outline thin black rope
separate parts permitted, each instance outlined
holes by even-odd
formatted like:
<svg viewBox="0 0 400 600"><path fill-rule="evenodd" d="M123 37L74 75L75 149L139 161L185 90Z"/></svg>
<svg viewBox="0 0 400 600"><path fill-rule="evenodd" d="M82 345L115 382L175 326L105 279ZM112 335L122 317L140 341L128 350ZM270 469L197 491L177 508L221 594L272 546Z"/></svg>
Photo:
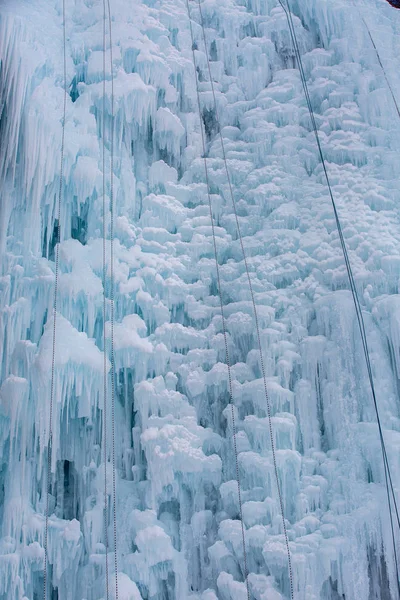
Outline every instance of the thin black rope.
<svg viewBox="0 0 400 600"><path fill-rule="evenodd" d="M109 575L108 552L109 548L108 529L109 514L108 507L107 480L107 395L108 388L107 383L108 374L107 365L106 338L106 280L107 276L106 257L106 188L105 165L105 128L106 101L106 0L103 0L103 83L102 122L102 174L103 196L102 202L103 216L103 243L102 247L103 253L102 259L103 267L103 369L103 449L104 471L104 529L105 551L105 570L106 600L109 600Z"/></svg>
<svg viewBox="0 0 400 600"><path fill-rule="evenodd" d="M376 54L378 61L382 71L395 106L398 117L400 118L400 108L396 98L385 68L381 59L381 57L373 37L370 29L367 23L361 13L355 0L352 1L359 15L365 26L372 45Z"/></svg>
<svg viewBox="0 0 400 600"><path fill-rule="evenodd" d="M400 109L394 93L388 77L385 68L383 64L378 50L369 28L363 16L362 19L367 29L368 34L376 54L378 60L382 70L387 84L393 100L397 113L400 119Z"/></svg>
<svg viewBox="0 0 400 600"><path fill-rule="evenodd" d="M53 305L52 356L49 417L49 434L47 452L47 470L46 493L45 525L44 542L44 558L43 581L43 600L47 599L48 559L48 537L49 515L49 501L51 481L52 441L54 390L56 342L57 300L59 269L59 253L61 217L61 207L63 191L63 177L66 115L67 89L66 47L66 30L65 7L65 0L62 1L63 38L63 82L64 86L63 109L60 164L60 176L58 194L57 221L57 235L55 251L55 281Z"/></svg>
<svg viewBox="0 0 400 600"><path fill-rule="evenodd" d="M253 288L241 231L231 179L227 163L225 148L220 124L213 80L211 72L210 62L207 41L205 31L203 14L200 0L198 0L200 19L205 49L208 70L213 97L216 120L218 127L222 153L235 219L237 232L240 244L248 282L251 298L256 329L258 346L265 399L266 399L270 438L273 461L274 472L278 495L287 555L291 598L293 600L294 594L293 574L290 547L285 518L282 492L279 477L276 456L275 444L273 435L271 407L266 380L266 374L262 349L260 330L258 316Z"/></svg>
<svg viewBox="0 0 400 600"><path fill-rule="evenodd" d="M288 0L286 0L286 8L281 0L278 0L286 15L293 44L308 108L317 144L320 158L328 188L336 223L349 280L364 352L369 380L378 426L384 465L385 480L389 512L397 580L398 593L400 599L400 580L392 512L391 505L391 496L396 515L397 523L400 531L400 524L399 513L390 470L379 412L366 334L364 320L357 290L352 269L337 210L318 133L318 129L316 123L303 66L296 34L290 9Z"/></svg>
<svg viewBox="0 0 400 600"><path fill-rule="evenodd" d="M243 520L242 504L239 467L237 445L237 434L235 422L233 391L230 359L228 345L226 324L223 300L219 265L215 231L214 218L212 210L212 203L210 189L210 185L207 162L205 134L203 128L199 87L196 64L195 53L195 44L190 9L189 4L189 0L186 1L192 46L192 55L196 87L196 91L201 133L204 167L212 232L214 253L215 259L218 291L220 304L222 327L224 340L226 363L228 370L228 378L231 412L236 473L236 477L238 492L239 512L241 527L242 544L243 548L244 572L243 574L246 587L247 599L250 600L250 592L248 578L247 558L245 536L245 530Z"/></svg>
<svg viewBox="0 0 400 600"><path fill-rule="evenodd" d="M114 239L114 175L113 171L114 167L114 88L113 65L112 26L110 0L107 0L109 29L110 51L111 100L111 129L110 152L110 298L111 320L111 413L112 447L112 482L113 504L113 524L114 546L115 591L115 599L118 600L119 595L118 586L118 567L117 544L117 525L116 502L116 470L115 447L115 366L114 343Z"/></svg>

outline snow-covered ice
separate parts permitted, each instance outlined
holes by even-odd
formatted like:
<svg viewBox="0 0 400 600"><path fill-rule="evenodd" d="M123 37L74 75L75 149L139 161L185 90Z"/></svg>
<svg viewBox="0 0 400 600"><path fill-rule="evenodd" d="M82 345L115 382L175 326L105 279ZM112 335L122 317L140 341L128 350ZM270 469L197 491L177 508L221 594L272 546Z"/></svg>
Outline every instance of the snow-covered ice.
<svg viewBox="0 0 400 600"><path fill-rule="evenodd" d="M56 222L60 167L63 95L62 0L14 0L0 5L0 600L34 600L42 597L55 255L58 226L60 233L49 531L48 600L105 600L104 480L109 504L108 551L110 598L115 598L111 445L104 465L103 420L112 416L103 414L103 368L110 375L111 302L110 205L112 191L115 209L114 243L116 422L118 599L123 600L247 600L226 351L221 319L186 0L112 0L112 49L107 31L105 98L103 92L103 1L66 0L67 105L60 223ZM250 600L288 600L290 596L287 555L275 479L268 418L251 298L220 143L221 130L256 304L272 415L271 423L293 569L295 600L396 600L396 575L378 431L357 322L339 239L301 83L287 21L278 0L205 0L201 3L216 104L210 83L198 3L189 0L214 223L231 371ZM394 94L400 99L400 14L384 0L289 0L311 100L364 314L379 408L395 492L400 504L400 189L400 122L360 12L371 29ZM106 226L106 324L103 320L103 220ZM111 132L114 136L113 191L110 186ZM102 143L105 147L105 186L103 190ZM400 531L395 532L400 557Z"/></svg>

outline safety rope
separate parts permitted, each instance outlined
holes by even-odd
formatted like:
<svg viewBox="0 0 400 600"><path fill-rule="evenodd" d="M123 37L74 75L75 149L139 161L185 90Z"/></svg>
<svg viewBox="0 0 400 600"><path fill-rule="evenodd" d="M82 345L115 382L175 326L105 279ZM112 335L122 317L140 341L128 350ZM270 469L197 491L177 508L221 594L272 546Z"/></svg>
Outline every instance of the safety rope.
<svg viewBox="0 0 400 600"><path fill-rule="evenodd" d="M63 186L64 151L65 141L65 125L66 115L67 89L66 47L66 30L65 7L65 0L62 1L63 53L63 80L64 86L63 109L60 165L60 174L58 194L57 221L57 233L55 251L55 282L53 302L53 316L52 349L51 380L50 391L49 424L49 432L47 452L47 470L46 493L45 523L44 542L44 558L43 581L43 600L47 599L48 561L48 538L49 516L49 501L51 482L52 440L54 391L55 371L56 335L57 307L57 299L59 272L59 254L61 214L61 209Z"/></svg>
<svg viewBox="0 0 400 600"><path fill-rule="evenodd" d="M236 477L238 492L239 512L241 527L242 544L243 548L244 570L243 574L246 587L247 599L250 600L250 592L248 578L247 555L246 551L245 532L243 520L242 503L240 481L239 467L237 445L237 434L235 422L234 406L231 367L228 344L226 324L223 300L219 265L215 231L214 218L212 210L211 189L208 172L206 146L205 135L203 128L199 87L196 64L195 53L195 43L190 9L189 0L186 1L192 45L192 55L196 87L197 100L199 115L202 144L204 167L212 232L218 291L220 304L222 327L224 340L226 363L228 371L229 396L231 411L233 438L236 472Z"/></svg>
<svg viewBox="0 0 400 600"><path fill-rule="evenodd" d="M260 330L258 316L253 288L241 231L234 194L226 157L225 146L221 130L214 85L211 71L209 55L204 23L201 1L198 0L198 4L200 16L200 21L205 49L208 71L212 92L216 120L218 127L222 153L228 185L235 218L236 227L239 240L247 277L251 298L256 329L258 347L264 391L266 401L270 440L273 460L274 473L278 495L287 555L290 587L290 595L292 600L294 597L294 588L291 555L284 511L283 499L277 465L275 444L273 435L271 407L266 380L266 374L262 349Z"/></svg>
<svg viewBox="0 0 400 600"><path fill-rule="evenodd" d="M355 1L355 0L352 1L358 13L366 28L369 37L377 57L380 66L387 84L389 90L397 113L400 119L400 108L394 93L389 79L387 75L386 70L381 59L380 54L377 48L376 44L372 35L369 27L366 21L360 12L359 8Z"/></svg>
<svg viewBox="0 0 400 600"><path fill-rule="evenodd" d="M118 600L119 595L118 590L118 567L117 544L117 526L116 503L116 470L115 447L115 366L114 343L114 175L113 171L114 167L114 88L113 65L112 26L110 0L107 1L109 28L110 50L110 66L111 88L111 129L110 152L110 292L111 326L111 416L112 450L112 482L113 504L113 519L114 553L115 585L115 600Z"/></svg>
<svg viewBox="0 0 400 600"><path fill-rule="evenodd" d="M389 509L390 520L399 598L400 598L400 583L398 562L391 504L391 495L395 511L398 526L400 531L400 523L399 514L386 449L377 401L371 363L365 328L364 320L351 265L338 214L322 149L308 88L296 34L289 5L289 0L286 0L286 5L280 0L278 0L286 15L292 40L294 46L300 74L308 108L318 148L320 158L328 188L345 262L349 280L363 347L366 363L368 375L378 426L382 453L383 457L386 489Z"/></svg>
<svg viewBox="0 0 400 600"><path fill-rule="evenodd" d="M365 25L370 39L376 54L379 63L381 67L383 73L390 92L396 109L396 111L400 119L400 109L389 80L384 66L382 62L381 58L374 40L372 36L371 32L364 18L362 16L362 20Z"/></svg>
<svg viewBox="0 0 400 600"><path fill-rule="evenodd" d="M106 279L107 275L106 258L106 188L105 165L105 135L106 129L105 125L106 105L106 9L106 0L103 0L103 82L102 121L102 175L103 197L102 201L103 217L103 244L102 248L103 252L102 260L103 266L103 348L103 447L104 473L104 529L105 551L105 570L106 600L109 600L109 575L108 552L109 548L108 529L109 512L108 507L107 480L107 386L108 371L107 366L106 337Z"/></svg>

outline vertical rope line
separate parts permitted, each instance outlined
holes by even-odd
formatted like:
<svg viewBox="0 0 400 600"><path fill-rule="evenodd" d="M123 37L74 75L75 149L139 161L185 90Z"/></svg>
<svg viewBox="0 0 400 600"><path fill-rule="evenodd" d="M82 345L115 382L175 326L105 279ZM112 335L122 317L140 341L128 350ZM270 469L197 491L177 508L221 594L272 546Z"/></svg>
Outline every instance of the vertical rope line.
<svg viewBox="0 0 400 600"><path fill-rule="evenodd" d="M49 432L47 452L47 469L46 492L45 524L44 541L44 558L43 581L43 600L47 599L48 567L48 539L49 517L49 500L51 481L52 446L53 428L53 411L55 379L56 328L57 316L57 305L59 270L59 255L61 212L61 207L63 191L63 174L64 160L65 130L67 91L66 45L66 30L65 7L65 0L62 1L63 41L63 81L64 87L63 108L60 165L60 174L58 194L57 221L57 235L55 251L55 282L53 302L53 316L52 349L51 380L50 391L49 424Z"/></svg>
<svg viewBox="0 0 400 600"><path fill-rule="evenodd" d="M400 524L399 513L390 470L377 402L374 382L363 316L346 244L343 235L341 225L334 198L318 133L318 131L301 57L288 0L286 0L287 7L284 5L282 0L278 0L286 15L293 44L308 108L317 144L319 154L329 192L346 267L347 271L361 337L371 391L377 419L382 454L383 456L385 480L389 512L397 581L398 594L400 599L400 584L399 571L391 505L391 495L396 515L397 523L400 530Z"/></svg>
<svg viewBox="0 0 400 600"><path fill-rule="evenodd" d="M228 346L226 325L222 292L220 273L216 240L215 229L210 190L210 186L206 154L206 145L201 113L201 107L199 87L196 68L196 63L194 46L195 44L189 4L188 0L186 2L192 45L192 55L196 87L196 91L201 133L204 167L207 189L207 193L212 231L214 254L215 258L217 281L220 305L223 334L225 350L226 362L228 370L228 380L232 423L236 473L237 486L238 490L239 514L240 518L244 563L244 577L247 595L247 600L250 600L250 592L248 578L247 556L243 518L238 455L236 438L237 434L235 422L233 392L230 359Z"/></svg>
<svg viewBox="0 0 400 600"><path fill-rule="evenodd" d="M105 550L105 572L106 594L106 600L109 600L109 575L108 552L109 548L108 531L108 517L107 470L107 375L108 377L107 366L106 337L106 279L107 275L106 256L106 237L107 233L106 222L106 188L105 165L105 128L106 94L106 0L103 0L103 83L102 122L102 174L103 196L102 208L103 210L103 243L102 247L103 251L102 261L103 265L103 342L104 344L103 351L103 440L104 480L104 528Z"/></svg>
<svg viewBox="0 0 400 600"><path fill-rule="evenodd" d="M279 477L276 456L275 444L273 435L271 407L266 380L266 374L263 356L258 316L252 284L238 216L231 179L227 163L225 148L222 134L215 93L215 90L211 71L209 55L205 31L203 14L200 0L198 0L198 4L208 69L216 116L216 120L219 126L219 134L222 152L230 195L234 212L237 232L243 257L251 298L256 329L258 346L262 376L263 380L264 394L266 399L270 438L273 461L274 472L277 489L286 549L287 553L291 600L293 600L294 594L293 573L290 548L284 512L284 508L282 492Z"/></svg>
<svg viewBox="0 0 400 600"><path fill-rule="evenodd" d="M362 16L362 20L365 25L370 39L373 47L375 51L377 58L383 72L385 79L393 100L397 113L400 119L400 109L394 93L386 72L385 68L381 60L381 58L374 40L372 36L371 32L364 18Z"/></svg>
<svg viewBox="0 0 400 600"><path fill-rule="evenodd" d="M362 20L364 24L373 47L378 61L382 71L385 79L393 101L397 113L400 119L400 108L394 93L381 58L370 29L366 21L362 15L356 2L353 0L353 4L356 9L360 19Z"/></svg>
<svg viewBox="0 0 400 600"><path fill-rule="evenodd" d="M118 600L119 595L118 588L118 567L117 544L117 526L116 503L116 470L115 447L115 366L114 343L114 239L114 175L113 171L114 165L114 88L113 65L112 26L110 0L107 0L109 29L110 49L111 100L111 130L110 153L110 264L110 291L111 313L111 403L112 413L111 417L112 441L112 479L113 501L113 523L114 545L115 592L115 598Z"/></svg>

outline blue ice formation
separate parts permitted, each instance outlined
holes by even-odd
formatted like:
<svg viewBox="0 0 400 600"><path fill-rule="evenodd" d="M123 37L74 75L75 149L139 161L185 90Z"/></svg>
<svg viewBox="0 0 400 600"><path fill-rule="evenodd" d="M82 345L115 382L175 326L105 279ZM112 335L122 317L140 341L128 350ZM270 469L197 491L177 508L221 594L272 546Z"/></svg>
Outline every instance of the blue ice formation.
<svg viewBox="0 0 400 600"><path fill-rule="evenodd" d="M111 129L114 125L116 423L118 575L120 600L243 600L247 599L224 345L203 159L189 24L185 0L112 0L114 119L111 114L111 72L107 66L105 99L103 92L103 3L99 0L66 0L67 101L61 219L57 221L63 93L62 0L6 0L0 6L0 245L1 267L0 292L0 600L42 599L46 481L56 241L61 230L49 531L48 600L105 600L104 468L112 516L111 462L104 464L102 435L103 409L103 364L110 368L109 339L103 340L102 219L107 226L107 332L110 336L110 213L102 210L104 193L109 206ZM343 258L285 16L277 0L203 0L202 9L219 121L212 94L197 2L190 0L218 257L232 370L242 508L251 600L288 600L290 592L286 552L273 470L267 413L250 295L222 155L219 130L223 137L258 313L272 415L272 428L293 568L295 600L396 600L396 576L377 424ZM400 98L400 15L384 0L290 0L294 22L320 136L362 304L392 479L400 503L400 187L400 124L359 9L369 24L396 97ZM109 520L110 597L115 599L112 524ZM107 33L106 64L111 60Z"/></svg>

